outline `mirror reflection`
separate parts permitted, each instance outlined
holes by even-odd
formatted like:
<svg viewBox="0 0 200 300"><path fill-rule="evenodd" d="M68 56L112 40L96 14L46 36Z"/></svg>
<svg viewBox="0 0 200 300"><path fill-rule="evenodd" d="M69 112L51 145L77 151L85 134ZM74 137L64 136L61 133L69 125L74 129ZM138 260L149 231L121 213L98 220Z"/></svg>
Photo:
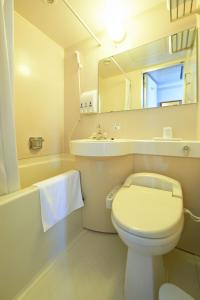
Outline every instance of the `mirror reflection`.
<svg viewBox="0 0 200 300"><path fill-rule="evenodd" d="M197 35L195 27L187 30L142 46L104 59L99 62L99 111L103 112L118 111L177 105L196 103L197 99Z"/></svg>

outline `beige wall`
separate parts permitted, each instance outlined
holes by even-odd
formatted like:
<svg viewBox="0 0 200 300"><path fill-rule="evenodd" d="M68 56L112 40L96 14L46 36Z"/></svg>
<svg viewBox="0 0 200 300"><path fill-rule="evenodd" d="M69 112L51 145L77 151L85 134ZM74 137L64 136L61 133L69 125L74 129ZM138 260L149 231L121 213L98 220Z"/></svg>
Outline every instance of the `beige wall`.
<svg viewBox="0 0 200 300"><path fill-rule="evenodd" d="M15 91L15 105L16 127L17 140L18 158L24 158L36 156L53 154L63 152L63 129L64 116L63 112L64 106L64 50L34 26L19 15L15 13ZM30 136L42 136L45 140L43 150L31 153L28 146L28 141Z"/></svg>
<svg viewBox="0 0 200 300"><path fill-rule="evenodd" d="M65 51L65 131L66 151L69 150L67 141L71 138L85 138L91 135L94 131L99 121L110 137L123 137L140 139L151 138L157 136L161 136L163 127L168 126L172 126L175 137L181 137L185 139L196 139L200 138L200 105L196 104L192 104L179 107L156 108L152 109L108 113L93 115L82 115L80 118L79 109L78 80L77 66L74 53L75 50L80 51L83 68L81 71L81 92L98 87L98 61L113 54L129 49L168 35L171 33L180 31L195 24L196 20L194 16L183 20L179 22L170 23L168 14L165 5L159 5L156 10L152 10L139 17L135 18L130 25L126 40L119 47L114 47L104 34L100 37L103 43L102 47L97 47L95 41L91 40L77 45ZM133 172L137 172L147 170L167 175L179 179L183 187L185 205L193 210L193 212L200 215L200 204L199 206L200 188L199 182L200 174L200 163L199 159L161 157L141 156L134 156L133 163ZM199 238L199 231L194 223L187 219L185 223L185 227L180 246L185 249L200 254L200 250L198 242ZM120 131L114 131L113 123L120 123Z"/></svg>

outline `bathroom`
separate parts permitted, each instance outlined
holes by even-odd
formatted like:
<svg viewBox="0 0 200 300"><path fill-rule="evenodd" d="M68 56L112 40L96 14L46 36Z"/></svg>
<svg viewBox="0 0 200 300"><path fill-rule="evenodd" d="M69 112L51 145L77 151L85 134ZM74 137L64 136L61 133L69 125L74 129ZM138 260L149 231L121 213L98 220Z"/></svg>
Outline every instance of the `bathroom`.
<svg viewBox="0 0 200 300"><path fill-rule="evenodd" d="M12 87L4 83L9 78L1 74L0 87L10 100L8 110L0 92L1 116L0 133L1 137L0 148L1 163L0 174L0 233L1 239L0 254L0 300L43 300L66 299L147 300L147 298L135 296L126 296L124 285L126 269L127 247L117 234L111 219L111 211L112 203L107 204L106 200L113 188L119 189L130 174L146 172L167 176L180 183L183 195L183 206L195 215L200 217L200 187L199 183L200 171L200 108L198 100L199 73L198 64L198 30L200 26L199 3L195 1L131 0L92 0L34 0L1 0L0 31L0 63L2 71L6 69L4 62L7 57L3 48L5 42L2 37L6 35L10 59L10 67L14 77L13 96L11 95ZM175 97L174 102L168 105L171 100L157 101L159 107L149 107L148 101L140 101L145 94L141 78L135 86L122 67L117 63L121 54L142 49L147 45L153 45L154 60L158 55L155 45L156 41L167 41L178 33L187 32L195 27L195 37L188 52L195 49L195 64L196 72L192 82L196 84L193 93L181 100ZM155 297L148 296L148 300L187 299L200 299L200 225L197 218L184 214L184 226L176 248L163 255L165 279L157 290ZM57 178L60 174L67 174L72 170L79 170L84 207L76 210L44 233L42 226L40 200L37 183L49 179ZM101 63L106 68L111 68L113 64L119 78L124 75L123 87L126 95L129 89L136 100L133 104L130 97L119 109L119 101L112 101L122 96L119 84L115 88L118 94L111 98L109 103L103 102ZM81 107L81 97L87 97L91 96L93 108L89 110ZM184 60L180 51L176 51L176 63L182 64ZM163 287L171 287L170 292L163 289L158 297L159 289ZM169 62L159 62L151 64L169 66ZM11 182L4 179L4 167ZM180 10L176 14L176 3L180 3ZM184 7L190 11L181 17ZM143 68L151 72L156 68ZM141 284L145 291L145 279ZM14 34L14 45L12 45L12 34ZM8 25L8 32L2 29ZM147 274L150 283L151 275ZM166 286L165 282L173 285Z"/></svg>

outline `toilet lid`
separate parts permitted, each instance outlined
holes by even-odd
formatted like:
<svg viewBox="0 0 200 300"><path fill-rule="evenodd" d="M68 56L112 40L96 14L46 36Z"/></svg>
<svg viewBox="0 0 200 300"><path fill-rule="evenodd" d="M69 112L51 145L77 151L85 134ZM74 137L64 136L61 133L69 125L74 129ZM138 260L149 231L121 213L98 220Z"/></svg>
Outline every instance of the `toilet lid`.
<svg viewBox="0 0 200 300"><path fill-rule="evenodd" d="M193 298L185 292L179 288L172 284L167 283L163 285L162 285L159 292L159 300L193 300L195 299Z"/></svg>
<svg viewBox="0 0 200 300"><path fill-rule="evenodd" d="M171 192L147 187L132 185L129 187L122 187L115 196L112 206L112 215L117 224L123 229L129 232L142 237L157 238L166 237L174 233L177 227L179 227L183 214L182 198L174 197Z"/></svg>

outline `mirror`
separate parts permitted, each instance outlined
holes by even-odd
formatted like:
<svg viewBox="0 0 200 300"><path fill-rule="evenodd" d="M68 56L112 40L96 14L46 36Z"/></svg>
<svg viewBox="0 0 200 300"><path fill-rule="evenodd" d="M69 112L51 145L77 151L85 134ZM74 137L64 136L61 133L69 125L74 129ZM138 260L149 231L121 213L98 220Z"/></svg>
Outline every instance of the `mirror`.
<svg viewBox="0 0 200 300"><path fill-rule="evenodd" d="M187 104L197 102L197 30L193 28L186 30L139 47L115 55L104 59L99 62L99 112L105 112L129 110Z"/></svg>

